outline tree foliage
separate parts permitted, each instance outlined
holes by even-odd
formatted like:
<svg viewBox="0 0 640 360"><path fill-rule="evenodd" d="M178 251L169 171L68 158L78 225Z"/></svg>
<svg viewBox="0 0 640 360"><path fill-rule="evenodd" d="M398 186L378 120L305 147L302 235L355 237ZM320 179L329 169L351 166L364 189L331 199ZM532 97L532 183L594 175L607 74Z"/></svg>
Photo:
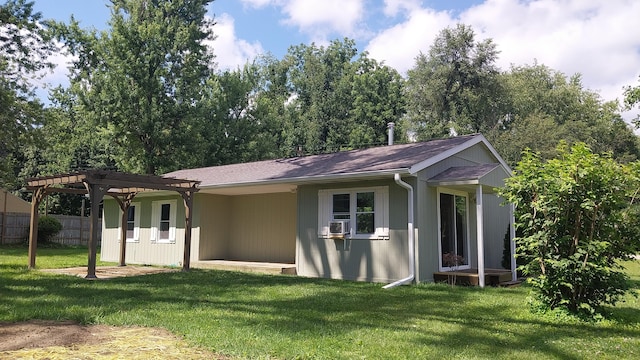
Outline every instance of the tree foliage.
<svg viewBox="0 0 640 360"><path fill-rule="evenodd" d="M110 30L99 33L81 29L73 18L70 25L58 24L57 31L77 60L73 63L72 88L79 100L85 114L99 126L107 130L116 146L113 156L121 170L142 173L159 173L190 165L197 137L197 123L201 114L198 107L202 94L201 90L210 73L212 57L203 42L212 39L211 20L205 17L207 4L212 0L187 1L145 0L112 0Z"/></svg>
<svg viewBox="0 0 640 360"><path fill-rule="evenodd" d="M624 101L627 109L629 110L635 106L640 104L640 85L635 86L629 86L625 87L624 96L625 96ZM633 121L636 128L640 128L640 114Z"/></svg>
<svg viewBox="0 0 640 360"><path fill-rule="evenodd" d="M33 144L35 141L32 130L42 124L43 112L42 104L35 95L35 81L41 78L52 65L47 59L56 48L47 29L41 14L33 11L33 2L28 2L24 0L7 0L0 8L0 73L0 186L12 189L19 187L19 178L17 174L21 166L25 144Z"/></svg>
<svg viewBox="0 0 640 360"><path fill-rule="evenodd" d="M495 63L498 55L496 47L490 38L476 43L474 30L466 25L460 24L453 28L446 28L439 33L427 54L421 53L417 56L415 66L409 71L407 80L408 116L419 139L448 136L452 129L459 134L485 132L493 128L500 118L500 104L503 94L498 78L499 72Z"/></svg>
<svg viewBox="0 0 640 360"><path fill-rule="evenodd" d="M527 151L499 194L516 206L516 224L521 235L515 240L518 245L517 254L527 260L521 269L529 278L541 302L550 308L564 308L577 313L595 314L603 304L615 304L627 289L626 276L618 260L625 259L640 249L640 241L637 231L638 216L635 210L638 185L638 164L620 165L609 156L594 154L585 143L578 143L570 148L564 143L557 148L558 158L544 161L538 153Z"/></svg>
<svg viewBox="0 0 640 360"><path fill-rule="evenodd" d="M486 134L488 138L508 163L515 165L519 160L523 150L529 148L539 152L543 158L549 159L557 155L556 146L562 139L568 143L585 142L595 153L611 153L615 159L621 162L629 162L640 158L640 144L637 137L621 117L618 105L614 102L604 102L598 93L584 88L579 74L569 77L546 66L535 63L531 65L512 66L510 70L501 74L501 81L505 90L503 114L500 125Z"/></svg>

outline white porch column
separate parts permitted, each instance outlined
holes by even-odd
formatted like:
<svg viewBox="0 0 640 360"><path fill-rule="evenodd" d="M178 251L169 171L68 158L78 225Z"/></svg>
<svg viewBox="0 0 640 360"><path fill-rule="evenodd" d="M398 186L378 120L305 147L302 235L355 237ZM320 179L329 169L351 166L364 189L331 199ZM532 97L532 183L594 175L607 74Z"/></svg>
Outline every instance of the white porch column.
<svg viewBox="0 0 640 360"><path fill-rule="evenodd" d="M517 267L515 255L516 253L515 232L515 208L512 203L510 206L510 243L511 263L512 281L517 281Z"/></svg>
<svg viewBox="0 0 640 360"><path fill-rule="evenodd" d="M485 286L485 279L484 256L484 251L483 208L483 196L482 185L478 185L476 189L476 215L477 243L477 250L478 260L477 258L478 266L478 284L481 288Z"/></svg>

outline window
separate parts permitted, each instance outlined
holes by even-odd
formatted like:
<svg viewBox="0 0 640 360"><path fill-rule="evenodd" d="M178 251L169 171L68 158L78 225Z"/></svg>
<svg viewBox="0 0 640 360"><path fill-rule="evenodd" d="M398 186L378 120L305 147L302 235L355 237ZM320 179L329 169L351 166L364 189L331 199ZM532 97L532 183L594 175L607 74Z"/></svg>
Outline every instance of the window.
<svg viewBox="0 0 640 360"><path fill-rule="evenodd" d="M152 203L152 217L151 240L160 243L174 243L176 239L175 238L176 200L167 200L165 201L157 201Z"/></svg>
<svg viewBox="0 0 640 360"><path fill-rule="evenodd" d="M439 192L438 205L439 203L439 233L440 269L462 269L469 268L469 256L468 251L469 247L468 224L468 197L466 193L448 192Z"/></svg>
<svg viewBox="0 0 640 360"><path fill-rule="evenodd" d="M126 226L126 242L139 242L140 212L141 207L139 203L133 203L129 206L127 214L125 228Z"/></svg>
<svg viewBox="0 0 640 360"><path fill-rule="evenodd" d="M319 205L318 222L319 236L324 238L328 236L329 231L328 226L329 222L335 220L349 220L350 227L349 238L356 239L373 239L388 238L388 224L389 220L388 207L388 187L370 187L372 188L329 190L319 190Z"/></svg>

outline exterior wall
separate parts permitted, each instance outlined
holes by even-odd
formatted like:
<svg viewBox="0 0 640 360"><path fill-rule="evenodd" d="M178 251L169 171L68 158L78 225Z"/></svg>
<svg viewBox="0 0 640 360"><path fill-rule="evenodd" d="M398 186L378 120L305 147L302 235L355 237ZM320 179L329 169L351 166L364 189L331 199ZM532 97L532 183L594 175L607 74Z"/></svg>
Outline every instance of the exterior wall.
<svg viewBox="0 0 640 360"><path fill-rule="evenodd" d="M184 227L185 213L182 199L178 196L139 196L133 201L140 204L140 229L138 242L127 242L125 263L136 264L147 264L177 266L181 266L184 254ZM151 226L152 202L160 200L176 200L176 226L175 243L160 243L151 241ZM101 252L101 260L119 262L119 231L120 210L116 201L105 197L104 204L102 241ZM191 260L197 260L196 247L192 244Z"/></svg>
<svg viewBox="0 0 640 360"><path fill-rule="evenodd" d="M295 263L296 229L297 218L296 203L297 194L293 193L276 193L272 194L245 195L235 196L231 199L231 207L230 236L228 246L228 259L251 261L289 263Z"/></svg>
<svg viewBox="0 0 640 360"><path fill-rule="evenodd" d="M478 144L432 166L418 173L418 180L417 189L419 200L416 207L416 226L419 230L419 235L417 249L417 282L433 282L433 273L439 271L438 225L437 197L438 191L437 187L428 185L427 180L443 171L455 166L468 166L486 163L493 163L497 162L491 153L483 146ZM509 207L501 206L502 200L494 194L488 194L484 189L483 200L483 224L485 245L484 250L485 268L501 268L501 264L503 249L503 239L509 223ZM469 260L472 268L477 267L476 204L472 199L475 195L475 190L469 193ZM450 187L451 190L462 190L456 187ZM500 183L496 178L489 181Z"/></svg>
<svg viewBox="0 0 640 360"><path fill-rule="evenodd" d="M0 212L5 213L23 213L30 214L31 208L31 204L28 202L23 200L4 189L0 189Z"/></svg>
<svg viewBox="0 0 640 360"><path fill-rule="evenodd" d="M231 225L231 197L227 196L197 193L195 199L197 206L195 213L197 220L194 217L194 231L192 238L195 240L193 249L198 249L198 260L215 259L225 259L229 258L229 244Z"/></svg>
<svg viewBox="0 0 640 360"><path fill-rule="evenodd" d="M407 223L407 191L391 179L387 181L379 181L343 183L339 183L323 186L315 185L301 186L298 190L298 209L297 270L298 274L304 276L378 282L391 282L408 276ZM322 189L335 189L369 187L374 186L389 186L389 240L338 240L319 238L318 233L318 191Z"/></svg>
<svg viewBox="0 0 640 360"><path fill-rule="evenodd" d="M194 199L191 261L217 259L270 262L295 263L296 194L286 193L232 196L226 196L198 193ZM178 196L135 197L134 201L140 205L139 242L127 242L126 262L134 264L151 264L177 266L182 266L184 250L184 208L182 199ZM150 241L151 230L152 201L176 199L176 243L159 243ZM104 204L104 221L101 259L108 261L119 261L119 230L120 210L115 200L106 198Z"/></svg>

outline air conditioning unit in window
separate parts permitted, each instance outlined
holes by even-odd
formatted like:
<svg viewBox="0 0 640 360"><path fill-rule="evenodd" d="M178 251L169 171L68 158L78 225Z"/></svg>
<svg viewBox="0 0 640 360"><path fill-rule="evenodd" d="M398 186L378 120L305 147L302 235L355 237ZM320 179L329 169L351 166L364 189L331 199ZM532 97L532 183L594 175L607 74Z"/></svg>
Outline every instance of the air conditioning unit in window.
<svg viewBox="0 0 640 360"><path fill-rule="evenodd" d="M344 238L344 236L350 234L350 220L334 220L329 222L329 238Z"/></svg>

